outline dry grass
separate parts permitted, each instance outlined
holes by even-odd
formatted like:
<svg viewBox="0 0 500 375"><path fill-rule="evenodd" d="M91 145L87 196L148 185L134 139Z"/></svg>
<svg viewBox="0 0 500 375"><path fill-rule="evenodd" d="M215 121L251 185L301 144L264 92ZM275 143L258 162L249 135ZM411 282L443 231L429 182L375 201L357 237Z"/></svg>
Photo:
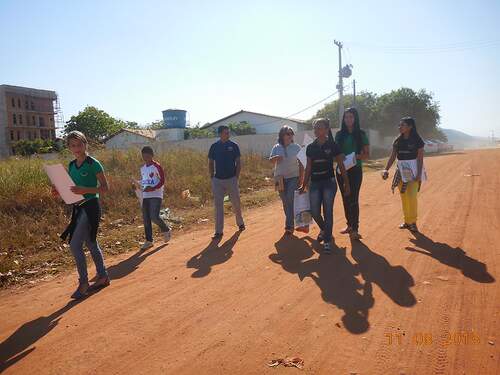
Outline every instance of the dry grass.
<svg viewBox="0 0 500 375"><path fill-rule="evenodd" d="M59 200L54 199L51 194L49 181L42 168L44 161L36 158L29 159L20 158L0 161L0 286L58 272L73 263L68 246L63 245L58 236L65 227L69 219L70 209ZM138 203L130 183L130 177L138 177L138 170L142 162L137 150L124 151L98 151L94 154L103 164L110 183L110 192L102 197L103 219L99 239L105 253L114 254L137 248L139 241L143 238L142 220ZM165 169L167 180L164 207L169 207L174 216L182 219L173 223L174 229L184 230L206 218L212 218L212 209L210 204L211 192L208 176L206 154L194 151L177 149L155 157ZM243 205L247 207L262 204L276 197L265 177L270 176L270 165L259 155L244 155L243 160L243 168L240 183ZM191 191L191 199L182 199L181 192L187 189ZM65 166L71 158L63 157L50 163L62 162Z"/></svg>

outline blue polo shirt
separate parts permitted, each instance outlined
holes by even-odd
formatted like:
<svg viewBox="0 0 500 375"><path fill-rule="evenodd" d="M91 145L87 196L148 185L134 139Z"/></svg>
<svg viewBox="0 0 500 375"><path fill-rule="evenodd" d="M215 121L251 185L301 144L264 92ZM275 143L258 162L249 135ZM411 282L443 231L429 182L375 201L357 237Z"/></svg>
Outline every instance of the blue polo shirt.
<svg viewBox="0 0 500 375"><path fill-rule="evenodd" d="M219 140L211 146L208 155L208 159L214 160L215 164L215 177L219 179L228 179L236 176L236 160L240 157L240 153L239 146L235 143L230 140L223 142Z"/></svg>

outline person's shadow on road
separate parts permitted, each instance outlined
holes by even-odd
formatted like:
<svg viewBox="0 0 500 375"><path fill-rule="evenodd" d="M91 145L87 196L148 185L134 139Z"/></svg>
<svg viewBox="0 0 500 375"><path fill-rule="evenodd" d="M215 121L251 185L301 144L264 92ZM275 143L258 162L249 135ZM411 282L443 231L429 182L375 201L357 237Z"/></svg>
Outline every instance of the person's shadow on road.
<svg viewBox="0 0 500 375"><path fill-rule="evenodd" d="M79 301L71 300L63 307L47 316L42 316L22 325L4 341L0 343L0 373L30 354L37 347L30 347L55 328L64 314L69 310L99 291L96 291L84 299ZM110 279L119 279L125 277L131 273L138 269L139 265L150 256L162 249L166 245L162 245L148 252L140 251L120 262L107 268Z"/></svg>
<svg viewBox="0 0 500 375"><path fill-rule="evenodd" d="M398 305L406 307L410 307L416 304L416 299L410 288L415 285L414 280L410 273L402 265L394 266L389 263L386 258L374 252L366 245L361 241L351 241L352 248L351 255L356 262L359 270L366 284L376 283L388 297Z"/></svg>
<svg viewBox="0 0 500 375"><path fill-rule="evenodd" d="M365 332L369 329L368 312L374 303L370 283L362 284L356 277L359 273L356 266L345 257L345 249L341 249L334 246L333 254L329 255L320 254L319 258L310 258L315 254L314 250L321 252L320 244L308 237L302 238L291 237L283 238L274 245L278 254L272 254L268 257L274 262L281 265L288 272L297 274L301 281L308 277L314 281L321 291L322 299L326 302L334 305L344 311L342 319L345 328L351 332L357 334Z"/></svg>
<svg viewBox="0 0 500 375"><path fill-rule="evenodd" d="M275 245L276 253L270 254L269 259L275 263L281 265L285 271L294 274L298 274L302 265L304 260L311 258L314 254L314 252L310 244L303 239L300 239L294 236L283 236Z"/></svg>
<svg viewBox="0 0 500 375"><path fill-rule="evenodd" d="M146 260L150 256L154 254L159 251L167 245L165 244L158 246L147 252L142 250L138 251L128 258L118 263L107 268L108 274L111 280L120 279L127 276L138 269L140 264Z"/></svg>
<svg viewBox="0 0 500 375"><path fill-rule="evenodd" d="M212 270L213 266L227 262L233 256L233 248L237 242L241 232L237 230L229 239L219 246L221 239L215 239L210 242L207 247L206 247L197 254L187 261L186 266L188 268L192 268L197 269L192 273L191 277L196 278L206 277Z"/></svg>
<svg viewBox="0 0 500 375"><path fill-rule="evenodd" d="M55 328L58 324L63 314L84 300L77 301L72 300L64 306L51 314L47 316L42 316L22 325L6 339L0 343L0 373L16 363L31 353L37 346L30 347Z"/></svg>
<svg viewBox="0 0 500 375"><path fill-rule="evenodd" d="M418 249L414 247L406 247L406 250L423 254L431 257L448 266L461 270L463 275L477 282L484 283L491 283L495 282L495 278L488 272L486 264L468 256L462 248L458 247L453 248L447 244L434 241L422 233L414 233L415 238L410 240Z"/></svg>

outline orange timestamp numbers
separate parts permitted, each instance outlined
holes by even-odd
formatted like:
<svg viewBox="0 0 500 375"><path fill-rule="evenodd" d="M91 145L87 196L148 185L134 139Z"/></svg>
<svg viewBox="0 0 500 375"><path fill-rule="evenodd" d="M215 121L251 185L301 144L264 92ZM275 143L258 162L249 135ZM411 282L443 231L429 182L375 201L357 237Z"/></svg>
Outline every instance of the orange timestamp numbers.
<svg viewBox="0 0 500 375"><path fill-rule="evenodd" d="M476 345L481 343L479 335L473 331L458 331L454 332L446 332L435 337L431 332L417 332L412 335L408 336L404 333L396 332L385 333L385 335L388 345L402 345L406 340L411 340L411 343L419 346L442 345L440 346L461 345Z"/></svg>

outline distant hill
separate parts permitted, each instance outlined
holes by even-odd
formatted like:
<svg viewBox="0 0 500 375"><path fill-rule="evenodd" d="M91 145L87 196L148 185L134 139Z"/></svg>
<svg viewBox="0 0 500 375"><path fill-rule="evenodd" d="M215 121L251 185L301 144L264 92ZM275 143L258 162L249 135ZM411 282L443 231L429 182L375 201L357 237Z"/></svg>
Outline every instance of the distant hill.
<svg viewBox="0 0 500 375"><path fill-rule="evenodd" d="M489 142L487 138L472 136L466 133L454 129L450 129L440 128L448 138L448 143L454 145L458 147L466 147L464 148L472 147L476 147L487 146Z"/></svg>

